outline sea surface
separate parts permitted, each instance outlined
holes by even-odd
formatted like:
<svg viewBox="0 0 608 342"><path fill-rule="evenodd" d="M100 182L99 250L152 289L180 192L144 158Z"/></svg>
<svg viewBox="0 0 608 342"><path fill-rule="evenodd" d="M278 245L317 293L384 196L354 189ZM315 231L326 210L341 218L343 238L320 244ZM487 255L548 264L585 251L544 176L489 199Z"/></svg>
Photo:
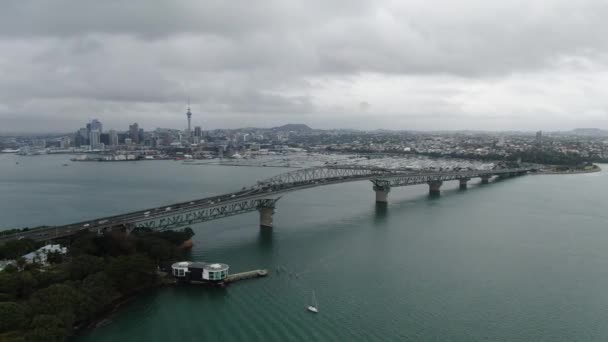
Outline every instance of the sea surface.
<svg viewBox="0 0 608 342"><path fill-rule="evenodd" d="M608 171L594 174L530 176L509 179L482 186L474 179L467 191L459 191L457 182L444 183L440 198L429 198L427 185L391 189L388 207L376 206L370 182L359 182L321 187L287 194L278 203L273 232L260 232L257 212L192 226L196 233L191 260L226 262L233 272L262 268L272 271L269 277L238 282L225 289L206 289L198 287L175 287L156 290L136 298L109 317L109 323L74 339L78 341L475 341L608 341ZM0 154L0 227L6 228L66 223L233 191L287 170L280 168L187 165L174 161L102 163L68 162L68 156L23 157ZM321 313L315 315L305 311L314 289Z"/></svg>

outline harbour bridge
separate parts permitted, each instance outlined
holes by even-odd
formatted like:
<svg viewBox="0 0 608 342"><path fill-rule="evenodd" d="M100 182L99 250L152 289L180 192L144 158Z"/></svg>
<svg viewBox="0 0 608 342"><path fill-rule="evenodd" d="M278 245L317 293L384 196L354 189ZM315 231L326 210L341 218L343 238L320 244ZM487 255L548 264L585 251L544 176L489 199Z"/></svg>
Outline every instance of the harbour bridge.
<svg viewBox="0 0 608 342"><path fill-rule="evenodd" d="M480 178L482 184L487 184L492 177L505 178L524 175L530 172L536 172L535 168L520 168L481 170L439 171L415 170L408 168L398 168L392 169L370 166L348 165L333 165L329 166L307 168L286 172L256 183L250 187L244 187L240 191L179 203L59 226L37 228L0 237L0 243L24 238L40 241L69 236L85 230L101 233L108 230L122 228L129 232L136 228L147 228L158 231L174 229L208 221L255 211L259 211L259 223L261 228L272 228L276 204L283 194L293 191L334 184L366 180L372 182L377 203L387 203L390 188L428 183L430 194L439 194L441 185L447 181L458 181L461 189L466 189L469 181L474 178Z"/></svg>

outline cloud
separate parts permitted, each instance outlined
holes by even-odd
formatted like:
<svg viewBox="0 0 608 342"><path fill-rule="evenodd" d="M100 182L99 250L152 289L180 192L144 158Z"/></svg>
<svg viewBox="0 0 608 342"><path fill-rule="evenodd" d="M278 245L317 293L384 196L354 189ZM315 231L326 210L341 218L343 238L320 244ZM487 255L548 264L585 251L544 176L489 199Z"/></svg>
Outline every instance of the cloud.
<svg viewBox="0 0 608 342"><path fill-rule="evenodd" d="M137 120L147 127L166 126L181 128L185 99L190 98L206 126L272 125L303 120L317 127L448 129L453 128L500 129L504 127L523 129L570 128L580 123L607 128L605 100L608 80L605 76L608 41L602 33L607 27L608 3L597 0L568 1L564 0L490 2L478 0L439 3L419 0L258 1L254 4L210 0L146 1L11 0L3 2L0 24L0 130L73 130L91 117L98 117L110 127Z"/></svg>

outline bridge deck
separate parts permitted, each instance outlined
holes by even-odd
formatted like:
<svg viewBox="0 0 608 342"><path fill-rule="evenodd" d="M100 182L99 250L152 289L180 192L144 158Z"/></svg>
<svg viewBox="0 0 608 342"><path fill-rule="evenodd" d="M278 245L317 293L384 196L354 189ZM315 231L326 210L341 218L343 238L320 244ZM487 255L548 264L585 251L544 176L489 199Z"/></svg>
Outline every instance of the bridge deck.
<svg viewBox="0 0 608 342"><path fill-rule="evenodd" d="M524 174L535 169L527 168L492 170L442 171L416 171L409 169L382 169L384 168L343 165L294 170L281 174L235 192L147 209L60 226L34 229L0 237L0 243L12 240L26 238L40 241L72 235L84 230L99 231L116 227L146 227L159 230L177 228L193 224L254 211L262 207L273 207L283 193L321 186L357 181L368 180L390 186L403 186L421 184L436 181L446 181L489 176Z"/></svg>

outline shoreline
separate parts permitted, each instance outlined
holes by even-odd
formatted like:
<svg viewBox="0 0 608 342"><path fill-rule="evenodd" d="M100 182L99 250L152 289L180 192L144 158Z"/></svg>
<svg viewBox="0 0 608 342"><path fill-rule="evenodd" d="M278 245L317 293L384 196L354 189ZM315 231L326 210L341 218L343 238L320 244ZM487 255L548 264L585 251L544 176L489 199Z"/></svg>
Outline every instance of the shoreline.
<svg viewBox="0 0 608 342"><path fill-rule="evenodd" d="M75 325L74 330L74 334L67 339L72 339L78 336L82 336L92 332L96 329L111 324L113 315L123 307L133 301L144 295L149 294L162 288L175 285L175 282L168 279L166 275L159 274L158 283L137 289L125 296L121 296L108 305L108 307L101 311L93 318Z"/></svg>
<svg viewBox="0 0 608 342"><path fill-rule="evenodd" d="M579 174L584 174L600 172L602 171L601 167L600 167L595 164L594 163L595 168L588 170L578 170L556 171L540 171L535 174L540 175L560 175Z"/></svg>

